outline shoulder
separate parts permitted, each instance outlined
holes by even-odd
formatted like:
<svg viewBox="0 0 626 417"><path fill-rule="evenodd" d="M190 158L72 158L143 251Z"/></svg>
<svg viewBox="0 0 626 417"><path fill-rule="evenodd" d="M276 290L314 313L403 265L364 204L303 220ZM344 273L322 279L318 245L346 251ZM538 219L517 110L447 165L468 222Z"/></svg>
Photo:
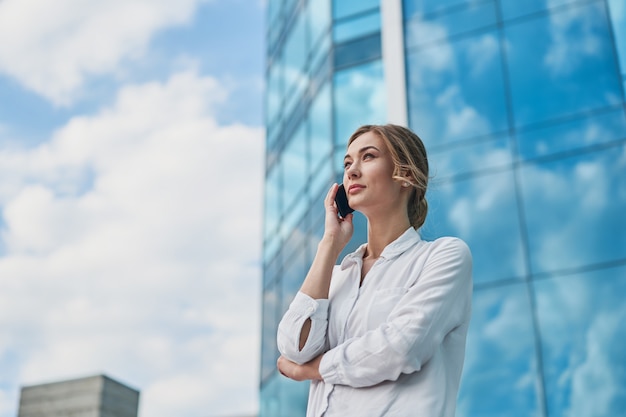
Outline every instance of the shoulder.
<svg viewBox="0 0 626 417"><path fill-rule="evenodd" d="M435 240L427 242L429 255L430 260L444 261L456 263L469 264L471 267L472 257L470 248L462 239L455 237L441 237Z"/></svg>
<svg viewBox="0 0 626 417"><path fill-rule="evenodd" d="M441 237L429 243L432 244L434 249L444 249L454 251L465 254L471 256L471 252L469 247L466 242L461 239L457 237L451 237L447 236L445 237Z"/></svg>

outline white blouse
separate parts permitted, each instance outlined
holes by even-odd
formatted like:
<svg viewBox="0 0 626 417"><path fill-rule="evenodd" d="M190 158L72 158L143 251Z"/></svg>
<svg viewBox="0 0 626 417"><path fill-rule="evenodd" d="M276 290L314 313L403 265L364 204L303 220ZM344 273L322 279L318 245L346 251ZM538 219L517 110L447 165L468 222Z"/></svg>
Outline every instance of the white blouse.
<svg viewBox="0 0 626 417"><path fill-rule="evenodd" d="M365 244L334 267L328 299L315 300L299 291L279 324L277 340L280 354L301 365L324 353L319 369L323 379L311 383L306 417L397 416L454 417L464 357L466 335L470 319L472 286L472 261L469 249L461 239L446 237L430 242L423 241L413 227L385 248L359 286ZM299 350L299 336L304 322L311 318L311 330L303 350Z"/></svg>

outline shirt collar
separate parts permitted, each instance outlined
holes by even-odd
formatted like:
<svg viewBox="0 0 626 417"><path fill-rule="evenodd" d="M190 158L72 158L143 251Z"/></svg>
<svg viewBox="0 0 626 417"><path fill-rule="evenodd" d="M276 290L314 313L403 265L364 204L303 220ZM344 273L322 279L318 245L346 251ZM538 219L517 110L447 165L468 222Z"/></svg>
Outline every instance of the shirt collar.
<svg viewBox="0 0 626 417"><path fill-rule="evenodd" d="M340 265L342 270L344 270L351 265L357 263L361 262L365 252L367 244L361 244L357 250L345 256L342 261Z"/></svg>
<svg viewBox="0 0 626 417"><path fill-rule="evenodd" d="M386 246L380 256L382 258L386 260L390 260L400 255L419 242L421 238L418 232L413 227L409 227L404 233L395 240ZM341 263L341 269L343 270L352 264L362 261L367 245L368 244L362 244L357 250L345 256Z"/></svg>
<svg viewBox="0 0 626 417"><path fill-rule="evenodd" d="M381 257L387 260L390 260L400 255L419 242L421 238L419 234L413 227L409 227L405 232L394 241L385 247L382 253L381 252Z"/></svg>

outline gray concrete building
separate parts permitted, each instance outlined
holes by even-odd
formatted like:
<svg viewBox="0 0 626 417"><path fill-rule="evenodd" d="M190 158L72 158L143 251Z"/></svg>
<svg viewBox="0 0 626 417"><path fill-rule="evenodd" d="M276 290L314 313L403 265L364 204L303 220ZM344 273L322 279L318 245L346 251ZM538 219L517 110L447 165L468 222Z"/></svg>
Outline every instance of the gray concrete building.
<svg viewBox="0 0 626 417"><path fill-rule="evenodd" d="M104 375L99 375L83 378L23 387L21 388L18 417L138 417L139 391L129 387Z"/></svg>

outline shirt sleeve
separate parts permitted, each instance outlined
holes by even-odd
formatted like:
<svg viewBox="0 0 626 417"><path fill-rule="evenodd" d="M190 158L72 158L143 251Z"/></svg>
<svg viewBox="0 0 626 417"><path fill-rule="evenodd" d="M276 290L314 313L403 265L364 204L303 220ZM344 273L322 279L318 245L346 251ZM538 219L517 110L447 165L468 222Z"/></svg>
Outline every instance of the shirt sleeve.
<svg viewBox="0 0 626 417"><path fill-rule="evenodd" d="M371 386L387 380L395 380L403 373L412 373L420 370L442 343L447 334L470 319L472 280L471 275L472 263L471 254L466 244L460 239L446 239L441 246L433 249L420 274L416 281L393 309L385 323L359 337L349 339L325 353L320 363L320 372L323 379L327 383L357 387Z"/></svg>
<svg viewBox="0 0 626 417"><path fill-rule="evenodd" d="M302 292L298 292L279 324L277 335L277 344L279 352L288 359L296 363L301 364L308 362L327 350L327 336L329 299L314 299ZM299 348L301 331L305 321L310 318L311 320L311 326L309 335L305 344L301 351Z"/></svg>

